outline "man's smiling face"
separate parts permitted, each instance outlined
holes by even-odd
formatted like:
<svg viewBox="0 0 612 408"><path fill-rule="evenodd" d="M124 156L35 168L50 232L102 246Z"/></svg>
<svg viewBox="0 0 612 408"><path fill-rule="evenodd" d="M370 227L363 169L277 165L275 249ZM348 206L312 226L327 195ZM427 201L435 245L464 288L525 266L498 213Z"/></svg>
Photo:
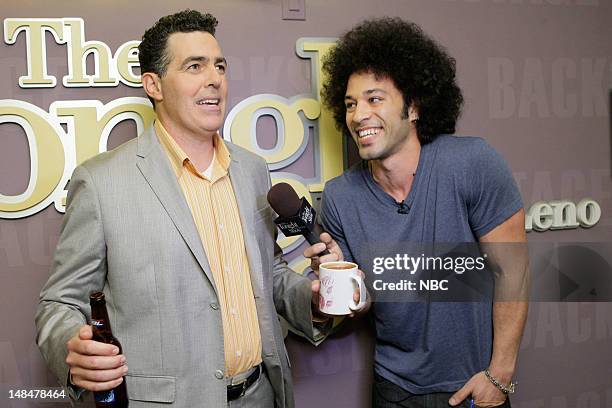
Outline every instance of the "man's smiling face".
<svg viewBox="0 0 612 408"><path fill-rule="evenodd" d="M411 123L404 113L404 98L392 80L386 77L378 78L372 73L368 72L352 73L349 79L345 96L346 116L346 123L349 130L358 147L361 158L365 160L378 160L388 158L399 150L408 140Z"/></svg>

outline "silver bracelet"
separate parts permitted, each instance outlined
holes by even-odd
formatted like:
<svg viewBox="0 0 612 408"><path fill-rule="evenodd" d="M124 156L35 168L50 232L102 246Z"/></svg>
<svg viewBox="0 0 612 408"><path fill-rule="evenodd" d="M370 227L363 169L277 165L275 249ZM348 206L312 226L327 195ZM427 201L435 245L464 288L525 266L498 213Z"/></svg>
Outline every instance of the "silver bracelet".
<svg viewBox="0 0 612 408"><path fill-rule="evenodd" d="M503 385L496 379L492 376L489 370L490 369L485 369L484 373L488 380L496 387L505 395L512 394L515 392L516 383L511 381L507 387Z"/></svg>

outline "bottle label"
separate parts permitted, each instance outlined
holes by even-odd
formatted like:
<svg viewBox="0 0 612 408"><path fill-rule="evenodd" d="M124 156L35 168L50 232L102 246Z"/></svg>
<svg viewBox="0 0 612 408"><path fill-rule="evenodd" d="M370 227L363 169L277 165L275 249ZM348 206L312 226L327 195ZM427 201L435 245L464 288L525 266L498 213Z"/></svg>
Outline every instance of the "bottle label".
<svg viewBox="0 0 612 408"><path fill-rule="evenodd" d="M101 392L97 392L94 394L95 400L96 402L105 403L114 403L116 399L116 397L114 389L110 390Z"/></svg>
<svg viewBox="0 0 612 408"><path fill-rule="evenodd" d="M92 326L93 326L99 329L103 328L104 326L103 322L99 320L92 319L91 322Z"/></svg>

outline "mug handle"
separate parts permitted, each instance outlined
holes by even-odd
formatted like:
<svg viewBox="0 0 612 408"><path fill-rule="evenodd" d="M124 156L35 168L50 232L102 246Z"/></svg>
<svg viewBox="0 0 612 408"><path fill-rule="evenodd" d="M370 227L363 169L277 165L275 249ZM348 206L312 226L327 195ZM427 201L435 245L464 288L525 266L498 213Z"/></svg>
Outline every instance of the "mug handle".
<svg viewBox="0 0 612 408"><path fill-rule="evenodd" d="M363 277L357 274L350 276L350 279L354 281L358 286L360 295L359 301L357 304L352 298L350 303L349 308L354 311L360 310L366 304L366 300L367 294L364 282Z"/></svg>

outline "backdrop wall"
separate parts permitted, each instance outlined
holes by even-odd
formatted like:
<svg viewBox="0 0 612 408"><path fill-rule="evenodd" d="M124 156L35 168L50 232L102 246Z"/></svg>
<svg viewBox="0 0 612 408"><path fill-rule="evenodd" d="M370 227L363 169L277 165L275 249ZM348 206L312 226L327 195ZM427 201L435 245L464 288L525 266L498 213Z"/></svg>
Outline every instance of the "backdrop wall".
<svg viewBox="0 0 612 408"><path fill-rule="evenodd" d="M252 120L251 109L262 116L255 126L254 137L238 140L272 161L275 180L291 180L302 194L315 201L325 181L343 169L343 141L318 103L318 58L336 37L366 17L397 16L417 22L456 58L459 82L465 94L465 107L457 133L482 136L506 158L516 178L529 214L535 219L527 238L536 250L532 257L535 272L562 268L555 248L562 244L589 251L608 272L612 261L612 190L610 111L612 80L612 2L605 0L346 0L270 0L188 1L80 2L13 1L2 5L3 40L0 44L0 382L2 407L59 407L67 404L9 399L6 390L57 385L36 349L33 317L40 289L46 280L60 226L63 188L74 165L97 151L109 149L133 137L151 117L141 89L131 78L139 73L125 68L133 56L128 49L157 18L188 7L213 13L220 21L217 36L229 61L230 113L224 135ZM520 384L512 405L521 408L576 407L603 408L612 406L612 302L534 302L531 306L516 377ZM316 349L291 335L287 339L295 382L298 407L368 407L369 403L373 339L365 322L354 322ZM101 78L90 83L78 83L79 64L67 57L87 40L107 44L111 58L107 64L89 55L83 72L92 77L105 66L118 83ZM584 210L582 226L554 230L547 227L541 204L565 200ZM298 271L304 268L300 241L285 240L286 253ZM20 83L20 78L44 68L57 85ZM44 60L34 37L36 22L43 18L50 27L41 38L46 52ZM40 128L28 129L22 117L40 118ZM99 123L77 109L89 106L98 116ZM33 189L41 198L24 205ZM610 300L603 287L597 300ZM30 36L15 27L28 25ZM73 74L73 82L63 83L63 77ZM80 23L84 36L77 42ZM275 145L281 153L272 155Z"/></svg>

